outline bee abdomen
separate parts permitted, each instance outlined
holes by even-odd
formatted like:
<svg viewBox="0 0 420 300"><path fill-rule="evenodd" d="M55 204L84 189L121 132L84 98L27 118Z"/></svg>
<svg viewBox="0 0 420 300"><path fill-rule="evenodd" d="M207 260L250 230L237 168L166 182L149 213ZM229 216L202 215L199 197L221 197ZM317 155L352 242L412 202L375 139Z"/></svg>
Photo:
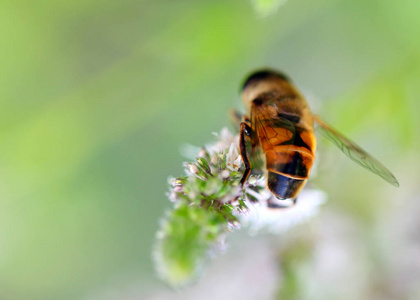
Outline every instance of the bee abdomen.
<svg viewBox="0 0 420 300"><path fill-rule="evenodd" d="M281 200L288 199L292 199L296 197L305 184L307 179L301 180L288 177L269 171L267 178L267 187L277 198Z"/></svg>
<svg viewBox="0 0 420 300"><path fill-rule="evenodd" d="M292 150L287 148L284 150L274 150L266 152L266 165L267 169L273 172L277 173L281 173L286 176L296 178L305 179L309 177L309 173L313 163L314 156L309 153L306 149L298 150Z"/></svg>

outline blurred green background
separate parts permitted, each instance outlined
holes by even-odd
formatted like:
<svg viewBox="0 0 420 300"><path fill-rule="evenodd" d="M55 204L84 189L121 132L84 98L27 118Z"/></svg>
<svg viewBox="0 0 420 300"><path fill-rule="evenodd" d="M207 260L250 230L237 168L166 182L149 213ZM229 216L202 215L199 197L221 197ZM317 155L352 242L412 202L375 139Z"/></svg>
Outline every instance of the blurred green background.
<svg viewBox="0 0 420 300"><path fill-rule="evenodd" d="M292 291L285 299L419 299L420 265L420 189L419 180L420 158L418 151L420 144L420 2L416 0L393 1L389 0L290 0L264 14L262 1L109 1L105 0L47 1L1 1L0 13L0 299L113 299L206 299L212 295L211 280L244 276L247 261L254 261L253 256L245 253L241 271L213 267L201 283L187 291L173 292L157 280L151 260L151 249L159 219L171 205L165 196L168 176L182 175L182 157L178 148L185 143L199 146L211 140L211 133L228 124L227 109L239 106L239 84L245 75L256 68L267 66L285 71L306 96L314 111L365 148L392 170L402 185L397 189L355 165L323 138L319 138L319 163L311 184L327 192L329 200L312 228L314 235L309 257L291 269L294 284L299 284L300 292ZM235 261L234 251L246 246L263 255L279 237L248 237L238 234L226 256L218 261ZM234 294L254 288L258 299L269 299L281 295L274 287L247 285L245 278ZM280 282L287 264L272 274ZM242 299L252 299L252 293L248 292ZM258 290L273 291L267 294L258 294Z"/></svg>

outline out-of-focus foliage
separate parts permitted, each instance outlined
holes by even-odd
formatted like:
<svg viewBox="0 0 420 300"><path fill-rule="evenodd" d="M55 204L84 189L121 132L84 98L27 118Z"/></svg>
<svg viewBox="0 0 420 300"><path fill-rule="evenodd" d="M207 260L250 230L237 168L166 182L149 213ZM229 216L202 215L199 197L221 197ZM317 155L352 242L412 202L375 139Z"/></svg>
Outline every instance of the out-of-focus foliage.
<svg viewBox="0 0 420 300"><path fill-rule="evenodd" d="M254 6L257 13L260 17L266 17L271 14L275 14L282 3L283 4L288 0L252 0Z"/></svg>
<svg viewBox="0 0 420 300"><path fill-rule="evenodd" d="M287 73L308 99L313 110L388 166L402 184L397 190L355 165L320 137L317 157L318 165L311 182L327 192L329 201L319 219L309 229L316 241L308 244L310 254L292 268L302 299L418 299L420 271L418 250L420 246L418 234L420 207L419 187L420 85L420 2L416 0L399 1L288 0L276 12L261 18L251 1L168 1L133 1L83 0L60 2L18 0L0 2L0 298L13 300L157 298L161 293L169 299L179 297L162 287L154 276L150 252L159 217L169 205L165 196L168 175L180 175L182 158L178 150L184 141L199 146L207 141L208 134L227 124L227 109L238 104L238 85L246 73L262 66L277 68ZM210 269L208 280L178 295L183 299L214 297L216 283L234 281L242 287L229 295L255 297L266 291L275 291L282 283L281 264L273 265L276 236L254 242L239 238L231 243L235 254L221 260L222 269ZM207 292L197 293L207 285ZM248 275L255 284L249 285Z"/></svg>

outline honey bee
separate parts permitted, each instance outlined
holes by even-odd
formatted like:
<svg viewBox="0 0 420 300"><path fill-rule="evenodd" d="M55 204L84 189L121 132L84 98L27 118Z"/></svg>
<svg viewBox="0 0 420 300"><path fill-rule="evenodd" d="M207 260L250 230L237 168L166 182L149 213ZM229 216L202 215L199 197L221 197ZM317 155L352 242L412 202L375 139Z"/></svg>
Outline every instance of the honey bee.
<svg viewBox="0 0 420 300"><path fill-rule="evenodd" d="M338 132L316 115L312 114L304 98L285 75L271 70L261 70L250 75L245 81L242 88L242 99L249 116L243 116L240 126L240 140L239 144L240 153L246 169L241 180L242 186L247 180L251 171L251 164L247 150L247 139L251 144L251 157L255 156L258 151L264 154L267 180L267 187L278 200L291 199L295 202L299 193L306 183L315 159L316 141L314 130L314 122L322 134L334 143L346 155L361 166L378 175L391 184L398 187L399 183L393 174L377 160L363 150L353 142Z"/></svg>

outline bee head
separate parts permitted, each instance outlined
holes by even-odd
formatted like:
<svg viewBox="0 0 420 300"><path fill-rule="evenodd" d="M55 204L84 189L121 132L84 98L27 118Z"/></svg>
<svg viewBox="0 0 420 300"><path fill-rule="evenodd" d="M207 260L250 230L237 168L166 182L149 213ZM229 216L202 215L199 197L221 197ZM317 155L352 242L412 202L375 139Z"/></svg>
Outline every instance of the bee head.
<svg viewBox="0 0 420 300"><path fill-rule="evenodd" d="M284 80L290 82L289 78L287 76L280 72L272 70L266 69L262 69L264 70L259 70L252 73L247 77L242 85L242 91L243 91L249 87L254 86L261 82L262 81L274 80L279 79Z"/></svg>
<svg viewBox="0 0 420 300"><path fill-rule="evenodd" d="M264 93L273 91L277 90L277 91L281 90L284 85L290 85L288 77L279 72L267 69L263 70L260 70L253 73L247 77L242 86L242 98L246 109L249 110L252 101L256 99L260 95Z"/></svg>

